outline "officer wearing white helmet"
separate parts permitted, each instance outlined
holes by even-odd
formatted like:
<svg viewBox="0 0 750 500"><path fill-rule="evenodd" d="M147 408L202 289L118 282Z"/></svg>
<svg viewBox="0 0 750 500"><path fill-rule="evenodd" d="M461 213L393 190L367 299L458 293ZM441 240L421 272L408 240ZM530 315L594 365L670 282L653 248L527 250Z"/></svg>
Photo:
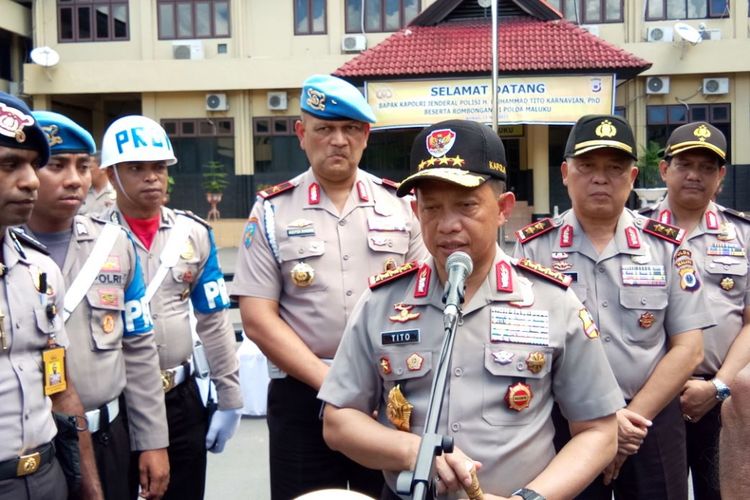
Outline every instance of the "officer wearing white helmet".
<svg viewBox="0 0 750 500"><path fill-rule="evenodd" d="M167 454L168 438L163 392L160 388L159 364L148 305L144 302L145 288L139 260L128 232L118 225L76 214L91 183L90 156L95 150L94 140L88 132L66 116L51 111L39 111L32 114L45 132L51 151L50 162L37 173L40 184L37 201L25 229L47 246L52 258L63 272L66 288L63 317L71 342L69 352L71 377L75 380L87 417L102 486L107 500L130 500L135 494L128 478L138 478L137 464L130 464L131 449L140 451L138 466L144 471L140 483L143 497L156 498L164 493L169 477L169 466Z"/></svg>
<svg viewBox="0 0 750 500"><path fill-rule="evenodd" d="M16 97L0 92L0 247L0 422L0 500L65 500L68 496L66 478L56 455L54 441L58 432L52 411L73 416L70 428L73 438L79 441L81 453L80 468L81 491L70 491L71 495L87 499L103 499L80 400L67 374L66 351L68 340L61 315L65 287L61 273L41 244L10 227L25 223L29 218L39 186L37 171L48 162L49 150L44 134L26 105ZM75 471L68 469L71 473L71 486L75 489Z"/></svg>
<svg viewBox="0 0 750 500"><path fill-rule="evenodd" d="M137 251L143 265L147 285L146 301L150 303L165 395L169 433L170 483L164 499L202 499L205 485L206 450L219 453L237 429L242 405L234 333L228 318L229 301L210 225L190 213L164 207L169 167L177 162L167 134L159 124L144 116L126 116L109 125L103 139L101 168L105 168L117 192L117 204L104 214L109 220L129 229L135 237ZM218 410L211 415L203 405L194 379L195 367L191 357L193 344L190 325L191 303L197 322L197 334L204 344L212 379L218 392Z"/></svg>

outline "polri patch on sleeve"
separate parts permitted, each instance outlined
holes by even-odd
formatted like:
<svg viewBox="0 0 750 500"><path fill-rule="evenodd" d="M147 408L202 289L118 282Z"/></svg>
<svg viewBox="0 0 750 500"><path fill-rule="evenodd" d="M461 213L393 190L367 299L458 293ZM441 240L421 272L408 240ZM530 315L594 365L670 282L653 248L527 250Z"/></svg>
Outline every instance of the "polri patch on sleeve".
<svg viewBox="0 0 750 500"><path fill-rule="evenodd" d="M402 330L381 332L381 345L391 345L412 344L421 343L420 329L410 329L408 330Z"/></svg>
<svg viewBox="0 0 750 500"><path fill-rule="evenodd" d="M677 245L681 244L685 234L684 230L678 227L652 219L648 219L642 228L644 232L648 233Z"/></svg>
<svg viewBox="0 0 750 500"><path fill-rule="evenodd" d="M549 231L554 228L554 225L551 218L546 218L529 224L516 232L516 236L519 242L523 244Z"/></svg>
<svg viewBox="0 0 750 500"><path fill-rule="evenodd" d="M368 278L368 284L370 289L374 289L386 283L408 275L416 271L419 267L416 261L412 261L404 264L394 269L377 274Z"/></svg>

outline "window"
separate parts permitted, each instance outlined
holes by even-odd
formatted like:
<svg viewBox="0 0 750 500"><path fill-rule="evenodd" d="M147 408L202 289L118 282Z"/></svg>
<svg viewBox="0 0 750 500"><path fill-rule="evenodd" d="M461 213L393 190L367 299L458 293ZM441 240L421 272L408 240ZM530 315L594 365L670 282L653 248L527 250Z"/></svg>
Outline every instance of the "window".
<svg viewBox="0 0 750 500"><path fill-rule="evenodd" d="M694 19L729 16L729 0L648 0L646 16L646 20L671 20Z"/></svg>
<svg viewBox="0 0 750 500"><path fill-rule="evenodd" d="M60 42L120 41L129 39L128 0L57 0L58 28L58 38Z"/></svg>
<svg viewBox="0 0 750 500"><path fill-rule="evenodd" d="M695 104L687 106L683 105L659 105L647 106L646 110L647 134L647 141L655 141L663 147L672 131L683 124L696 121L708 121L724 133L727 139L728 145L727 152L731 150L730 140L731 136L731 105L726 103L720 104Z"/></svg>
<svg viewBox="0 0 750 500"><path fill-rule="evenodd" d="M346 31L350 33L367 32L379 32L396 31L407 25L420 12L420 0L346 0ZM364 16L361 10L364 4Z"/></svg>
<svg viewBox="0 0 750 500"><path fill-rule="evenodd" d="M623 0L549 0L551 4L564 15L565 18L573 22L581 24L593 24L623 22Z"/></svg>
<svg viewBox="0 0 750 500"><path fill-rule="evenodd" d="M274 185L294 177L308 168L309 164L304 152L300 147L294 129L294 124L298 117L258 117L253 119L254 163L254 190L258 191Z"/></svg>
<svg viewBox="0 0 750 500"><path fill-rule="evenodd" d="M230 25L229 0L157 0L159 39L221 38L230 36Z"/></svg>
<svg viewBox="0 0 750 500"><path fill-rule="evenodd" d="M326 0L294 0L295 35L318 34L326 34Z"/></svg>

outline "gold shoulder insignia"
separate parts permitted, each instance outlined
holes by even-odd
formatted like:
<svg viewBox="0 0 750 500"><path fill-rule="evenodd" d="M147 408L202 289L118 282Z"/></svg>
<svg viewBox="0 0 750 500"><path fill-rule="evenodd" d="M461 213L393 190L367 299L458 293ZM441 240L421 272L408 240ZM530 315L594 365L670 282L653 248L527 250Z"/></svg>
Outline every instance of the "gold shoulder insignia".
<svg viewBox="0 0 750 500"><path fill-rule="evenodd" d="M543 277L564 288L568 288L572 281L571 277L563 274L533 261L527 258L520 258L516 265L519 267L537 275Z"/></svg>
<svg viewBox="0 0 750 500"><path fill-rule="evenodd" d="M408 275L418 270L419 266L416 261L412 261L395 268L375 275L368 278L368 284L370 289L374 289L386 283Z"/></svg>
<svg viewBox="0 0 750 500"><path fill-rule="evenodd" d="M187 210L173 209L176 214L185 216L195 221L208 228L208 229L212 229L210 224L204 219L195 214L191 210Z"/></svg>
<svg viewBox="0 0 750 500"><path fill-rule="evenodd" d="M676 245L680 245L685 235L684 229L652 219L648 219L645 223L642 228L643 231L670 242Z"/></svg>
<svg viewBox="0 0 750 500"><path fill-rule="evenodd" d="M289 181L286 181L266 189L258 191L257 195L264 199L269 199L279 194L294 188L296 185Z"/></svg>
<svg viewBox="0 0 750 500"><path fill-rule="evenodd" d="M717 205L720 210L721 211L734 217L740 219L745 222L750 222L750 215L744 212L729 208Z"/></svg>
<svg viewBox="0 0 750 500"><path fill-rule="evenodd" d="M545 218L527 225L516 232L516 236L519 242L523 244L549 231L554 228L554 225L551 218Z"/></svg>

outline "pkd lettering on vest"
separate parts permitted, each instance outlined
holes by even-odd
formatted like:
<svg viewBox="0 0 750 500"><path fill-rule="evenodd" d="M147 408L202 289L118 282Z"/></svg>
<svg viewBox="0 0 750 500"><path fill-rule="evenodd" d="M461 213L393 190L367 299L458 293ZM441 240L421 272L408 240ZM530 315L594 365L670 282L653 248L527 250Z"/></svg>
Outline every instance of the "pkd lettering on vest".
<svg viewBox="0 0 750 500"><path fill-rule="evenodd" d="M136 330L136 322L138 322L138 328L143 324L150 327L153 323L150 314L150 310L145 297L141 297L140 299L127 301L125 304L125 330L131 332Z"/></svg>
<svg viewBox="0 0 750 500"><path fill-rule="evenodd" d="M123 154L125 146L135 149L142 147L150 147L172 149L171 144L167 137L157 137L144 134L144 127L132 127L129 129L121 130L115 134L116 143L119 153Z"/></svg>
<svg viewBox="0 0 750 500"><path fill-rule="evenodd" d="M226 284L224 278L220 278L215 281L209 281L203 284L204 292L208 303L209 309L215 309L219 306L223 306L229 303L229 296L226 288ZM220 296L220 303L217 307L216 298Z"/></svg>

